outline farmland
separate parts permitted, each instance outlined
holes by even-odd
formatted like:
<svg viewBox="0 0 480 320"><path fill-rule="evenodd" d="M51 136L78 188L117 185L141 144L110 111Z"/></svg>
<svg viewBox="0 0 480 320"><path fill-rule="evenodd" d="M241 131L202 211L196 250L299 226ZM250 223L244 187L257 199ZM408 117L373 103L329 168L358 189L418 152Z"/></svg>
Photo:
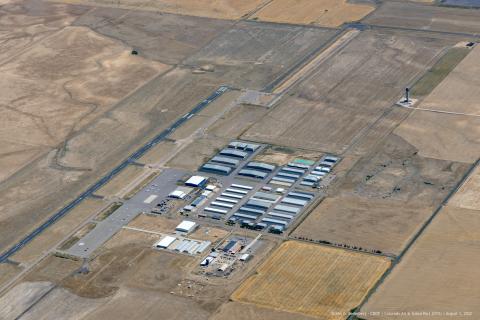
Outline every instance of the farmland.
<svg viewBox="0 0 480 320"><path fill-rule="evenodd" d="M314 2L306 0L274 0L269 3L252 16L252 19L274 22L283 22L297 24L314 24L329 27L337 27L346 22L356 21L362 18L373 10L373 6L362 4L354 4L344 0L339 1L333 0L323 0Z"/></svg>
<svg viewBox="0 0 480 320"><path fill-rule="evenodd" d="M332 312L347 312L358 305L366 293L388 267L390 262L386 259L330 248L290 241L283 244L276 250L264 264L257 269L257 273L244 282L233 294L233 300L257 304L276 309L331 319L344 319L341 315L332 317Z"/></svg>

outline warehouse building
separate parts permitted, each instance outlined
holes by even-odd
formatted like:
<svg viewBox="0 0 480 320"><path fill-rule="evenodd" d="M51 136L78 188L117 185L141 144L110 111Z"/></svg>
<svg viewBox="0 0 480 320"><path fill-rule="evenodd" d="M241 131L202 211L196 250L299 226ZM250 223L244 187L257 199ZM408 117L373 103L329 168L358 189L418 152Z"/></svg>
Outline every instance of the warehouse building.
<svg viewBox="0 0 480 320"><path fill-rule="evenodd" d="M232 166L236 166L235 167L239 165L240 161L232 158L231 157L219 156L215 156L209 161Z"/></svg>
<svg viewBox="0 0 480 320"><path fill-rule="evenodd" d="M246 168L263 171L271 172L275 170L275 166L273 165L261 162L257 162L251 161L253 162L249 162L246 166Z"/></svg>
<svg viewBox="0 0 480 320"><path fill-rule="evenodd" d="M200 188L204 187L207 183L207 178L202 176L191 176L185 183L185 185L192 187L200 187Z"/></svg>
<svg viewBox="0 0 480 320"><path fill-rule="evenodd" d="M233 157L237 158L244 159L248 156L248 153L243 151L230 149L224 149L219 152L220 155L225 156Z"/></svg>
<svg viewBox="0 0 480 320"><path fill-rule="evenodd" d="M243 169L239 171L238 175L243 176L255 178L260 179L265 179L268 175L268 173L262 171L256 170L247 169Z"/></svg>
<svg viewBox="0 0 480 320"><path fill-rule="evenodd" d="M183 233L187 233L187 234L193 231L197 228L197 224L195 222L186 220L184 220L176 227L175 231L181 232Z"/></svg>
<svg viewBox="0 0 480 320"><path fill-rule="evenodd" d="M221 175L228 175L231 173L232 169L232 168L228 166L215 164L211 163L205 163L200 169L201 171L208 172Z"/></svg>

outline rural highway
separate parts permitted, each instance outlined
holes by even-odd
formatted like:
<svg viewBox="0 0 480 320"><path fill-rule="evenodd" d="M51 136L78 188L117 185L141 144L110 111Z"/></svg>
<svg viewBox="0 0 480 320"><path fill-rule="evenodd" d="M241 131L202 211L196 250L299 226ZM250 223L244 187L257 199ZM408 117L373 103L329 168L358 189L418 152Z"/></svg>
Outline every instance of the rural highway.
<svg viewBox="0 0 480 320"><path fill-rule="evenodd" d="M64 216L79 204L86 198L90 196L113 178L129 165L137 160L158 143L164 140L173 132L184 124L191 118L230 89L228 86L221 86L204 100L198 104L188 113L179 119L171 126L160 133L140 148L107 174L99 180L66 206L51 216L48 220L38 227L9 249L0 255L0 263L5 263L13 255L46 229Z"/></svg>

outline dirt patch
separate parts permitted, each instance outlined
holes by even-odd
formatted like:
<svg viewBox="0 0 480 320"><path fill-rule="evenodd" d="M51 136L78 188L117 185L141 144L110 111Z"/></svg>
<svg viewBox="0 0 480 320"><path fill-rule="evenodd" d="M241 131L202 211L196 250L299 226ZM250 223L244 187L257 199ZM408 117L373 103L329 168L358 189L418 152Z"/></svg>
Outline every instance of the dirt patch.
<svg viewBox="0 0 480 320"><path fill-rule="evenodd" d="M232 295L233 301L242 301L276 309L331 319L345 319L341 312L348 312L359 304L367 292L388 267L390 263L388 259L336 249L293 241L289 241L281 245L269 258L264 264L257 269L257 274L246 280ZM339 315L332 314L339 311Z"/></svg>
<svg viewBox="0 0 480 320"><path fill-rule="evenodd" d="M350 3L346 0L319 0L315 1L303 0L274 0L257 12L252 18L265 21L291 23L298 24L314 24L329 27L336 27L341 25L346 22L356 21L359 20L369 13L374 10L374 6L363 4L356 4Z"/></svg>
<svg viewBox="0 0 480 320"><path fill-rule="evenodd" d="M155 232L164 233L171 233L175 231L175 227L182 221L179 218L175 219L171 219L159 216L148 215L144 214L140 214L132 221L128 225L128 227L138 228Z"/></svg>
<svg viewBox="0 0 480 320"><path fill-rule="evenodd" d="M373 295L362 310L366 312L373 311L382 313L391 312L439 312L438 316L430 315L428 319L446 319L445 312L457 312L456 319L471 319L472 315L465 314L461 316L458 312L473 312L473 317L480 312L479 303L480 269L472 267L477 264L480 253L480 239L478 231L480 227L479 212L460 208L445 207L438 215L379 288ZM369 316L368 319L411 319L411 316L398 315L393 317L384 314L379 316Z"/></svg>
<svg viewBox="0 0 480 320"><path fill-rule="evenodd" d="M270 146L266 148L254 158L256 159L254 160L275 164L279 166L285 165L293 160L298 158L316 161L320 158L322 154L318 152L314 152L304 151L296 149L285 147L274 146Z"/></svg>
<svg viewBox="0 0 480 320"><path fill-rule="evenodd" d="M66 3L71 3L110 7L138 10L158 11L177 14L199 16L223 19L239 19L252 11L267 0L248 0L244 1L228 0L176 0L161 0L153 1L145 0L141 1L133 0L121 0L114 3L107 0L62 0Z"/></svg>

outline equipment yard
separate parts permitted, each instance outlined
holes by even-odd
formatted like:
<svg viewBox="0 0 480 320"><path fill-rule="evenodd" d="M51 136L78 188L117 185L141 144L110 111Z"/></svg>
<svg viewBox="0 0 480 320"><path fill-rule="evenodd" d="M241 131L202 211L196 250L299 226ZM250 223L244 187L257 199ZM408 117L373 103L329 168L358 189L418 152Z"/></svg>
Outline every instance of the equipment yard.
<svg viewBox="0 0 480 320"><path fill-rule="evenodd" d="M0 230L0 320L154 320L315 320L480 319L478 258L480 215L480 19L479 0L153 0L0 0Z"/></svg>

